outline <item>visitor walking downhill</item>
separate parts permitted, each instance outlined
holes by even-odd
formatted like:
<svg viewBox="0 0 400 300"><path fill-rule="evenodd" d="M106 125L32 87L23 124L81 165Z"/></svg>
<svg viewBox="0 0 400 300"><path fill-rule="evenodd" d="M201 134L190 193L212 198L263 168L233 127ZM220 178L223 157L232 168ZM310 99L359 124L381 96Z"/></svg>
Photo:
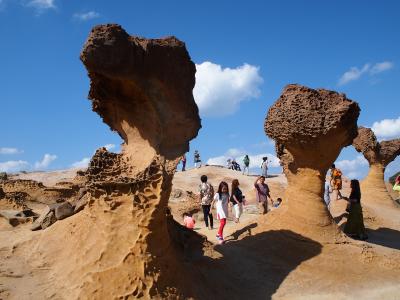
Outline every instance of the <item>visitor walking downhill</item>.
<svg viewBox="0 0 400 300"><path fill-rule="evenodd" d="M239 183L238 179L234 179L232 182L231 187L231 195L230 200L233 206L233 208L235 215L235 222L238 223L239 219L243 212L243 204L244 196L239 188Z"/></svg>
<svg viewBox="0 0 400 300"><path fill-rule="evenodd" d="M268 212L268 198L270 199L271 203L272 206L273 204L273 200L270 195L270 190L268 186L265 182L265 177L263 176L259 176L256 180L254 184L254 185L256 189L256 197L259 207L260 213L265 214Z"/></svg>
<svg viewBox="0 0 400 300"><path fill-rule="evenodd" d="M246 169L247 171L247 175L249 175L249 168L250 160L248 155L246 154L244 157L243 162L244 166L243 169L243 173L242 173L244 176Z"/></svg>
<svg viewBox="0 0 400 300"><path fill-rule="evenodd" d="M214 194L214 190L212 185L207 182L208 179L206 175L202 175L200 179L201 179L201 183L199 186L199 199L201 204L204 217L204 221L206 226L210 229L213 229L213 217L211 211L211 205L213 201Z"/></svg>
<svg viewBox="0 0 400 300"><path fill-rule="evenodd" d="M228 216L228 212L229 192L229 188L227 183L223 181L219 184L219 185L217 193L215 194L213 204L215 203L216 210L217 214L217 219L219 219L220 223L217 235L216 236L219 243L224 243L223 235L223 231L226 224L226 220Z"/></svg>

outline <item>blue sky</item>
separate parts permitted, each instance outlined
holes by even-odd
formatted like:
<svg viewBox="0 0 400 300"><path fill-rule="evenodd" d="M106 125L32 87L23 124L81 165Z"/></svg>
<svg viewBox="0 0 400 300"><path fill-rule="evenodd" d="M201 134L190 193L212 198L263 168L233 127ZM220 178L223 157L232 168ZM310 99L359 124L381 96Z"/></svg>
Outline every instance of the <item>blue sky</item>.
<svg viewBox="0 0 400 300"><path fill-rule="evenodd" d="M129 34L153 38L174 35L185 42L192 59L197 65L198 72L195 96L200 108L203 128L192 142L188 162L190 167L194 148L199 150L203 161L221 161L230 156L239 157L245 153L250 153L255 167L260 157L268 153L274 154L274 146L263 133L263 123L268 108L278 97L285 84L297 83L316 88L326 88L346 93L348 97L359 102L362 110L358 124L375 128L380 138L388 139L400 137L400 115L398 89L400 81L400 1L249 1L237 3L230 1L146 1L0 0L0 33L2 37L0 57L0 114L3 126L0 136L0 169L8 171L65 169L92 156L96 148L106 145L117 145L111 150L118 150L121 139L91 111L90 103L86 98L90 86L86 71L79 59L79 53L92 26L104 23L117 23L122 25ZM353 148L345 148L338 160L346 173L359 178L365 175L367 166ZM388 174L400 170L400 158L388 167ZM272 166L278 162L272 159Z"/></svg>

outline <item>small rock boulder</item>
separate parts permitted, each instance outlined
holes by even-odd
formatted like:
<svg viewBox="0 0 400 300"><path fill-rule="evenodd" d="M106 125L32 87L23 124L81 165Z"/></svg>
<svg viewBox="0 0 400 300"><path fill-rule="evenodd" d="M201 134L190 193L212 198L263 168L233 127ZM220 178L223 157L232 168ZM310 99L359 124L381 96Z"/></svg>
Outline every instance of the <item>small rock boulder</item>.
<svg viewBox="0 0 400 300"><path fill-rule="evenodd" d="M57 219L55 215L54 211L50 211L44 218L42 222L41 223L41 228L43 229L47 229L45 228L49 227L57 221Z"/></svg>
<svg viewBox="0 0 400 300"><path fill-rule="evenodd" d="M51 212L51 211L49 206L46 206L42 211L40 214L39 219L38 217L32 225L31 228L32 231L39 230L42 228L42 223L47 215Z"/></svg>
<svg viewBox="0 0 400 300"><path fill-rule="evenodd" d="M8 178L7 173L5 172L0 172L0 180L7 180Z"/></svg>
<svg viewBox="0 0 400 300"><path fill-rule="evenodd" d="M13 226L14 227L24 223L31 222L32 222L37 215L33 212L30 210L19 211L13 210L0 210L0 217L2 217L8 220L9 224Z"/></svg>
<svg viewBox="0 0 400 300"><path fill-rule="evenodd" d="M181 189L174 189L172 193L173 193L173 198L180 198L182 196L183 192Z"/></svg>
<svg viewBox="0 0 400 300"><path fill-rule="evenodd" d="M66 218L74 214L74 209L72 205L68 202L63 202L65 203L62 203L55 208L55 216L57 220L61 220Z"/></svg>

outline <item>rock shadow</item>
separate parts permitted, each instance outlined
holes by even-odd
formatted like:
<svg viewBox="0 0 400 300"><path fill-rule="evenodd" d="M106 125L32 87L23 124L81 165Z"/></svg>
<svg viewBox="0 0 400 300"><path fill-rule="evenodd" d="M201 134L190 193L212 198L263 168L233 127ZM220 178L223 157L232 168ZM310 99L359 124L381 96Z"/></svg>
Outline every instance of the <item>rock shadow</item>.
<svg viewBox="0 0 400 300"><path fill-rule="evenodd" d="M368 238L367 242L386 247L394 249L400 250L400 231L399 231L389 228L382 227L374 230L372 229L367 229Z"/></svg>
<svg viewBox="0 0 400 300"><path fill-rule="evenodd" d="M185 250L194 250L195 254L184 255L187 259L181 263L190 271L190 282L196 281L190 292L186 291L185 298L206 299L269 299L275 294L286 277L303 262L312 258L321 253L322 245L315 241L288 230L272 230L254 235L247 236L242 239L238 240L239 236L257 226L257 224L253 223L234 233L228 243L221 245L214 246L214 255L199 257L200 249L193 249L193 242L197 242L197 248L202 248L199 237L194 237L195 232L185 233L186 239L192 240L188 245L184 246Z"/></svg>
<svg viewBox="0 0 400 300"><path fill-rule="evenodd" d="M235 241L238 240L241 235L247 232L247 235L250 236L252 235L251 230L252 229L256 227L257 227L257 223L253 223L243 227L243 228L236 231L229 236L225 240L225 242Z"/></svg>
<svg viewBox="0 0 400 300"><path fill-rule="evenodd" d="M215 282L222 281L220 294L218 298L239 299L269 299L275 294L285 278L303 262L321 253L322 245L317 242L307 238L289 230L273 230L246 237L240 240L223 245L217 246L214 249L224 256L220 259L211 261L210 269L206 268L206 272L211 280L209 283L215 286ZM229 290L229 297L225 296Z"/></svg>

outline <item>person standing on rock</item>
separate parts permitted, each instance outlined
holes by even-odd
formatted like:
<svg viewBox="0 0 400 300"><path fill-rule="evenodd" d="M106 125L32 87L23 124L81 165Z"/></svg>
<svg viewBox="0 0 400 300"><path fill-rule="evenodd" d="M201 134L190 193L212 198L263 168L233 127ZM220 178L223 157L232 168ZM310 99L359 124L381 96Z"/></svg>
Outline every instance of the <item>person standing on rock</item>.
<svg viewBox="0 0 400 300"><path fill-rule="evenodd" d="M353 179L350 184L351 190L350 196L347 198L343 198L349 201L350 206L349 207L349 214L345 226L343 230L348 236L358 239L364 240L368 238L363 221L363 216L361 204L361 194L359 182L358 180Z"/></svg>
<svg viewBox="0 0 400 300"><path fill-rule="evenodd" d="M267 178L268 164L268 157L263 157L263 159L262 157L263 161L261 165L262 175L265 178Z"/></svg>
<svg viewBox="0 0 400 300"><path fill-rule="evenodd" d="M219 219L220 223L220 224L217 235L216 236L219 243L224 243L223 235L223 231L226 224L226 220L228 216L228 212L229 192L229 188L227 183L223 181L219 184L218 190L219 191L215 194L213 204L215 203L216 210L217 214L217 219Z"/></svg>
<svg viewBox="0 0 400 300"><path fill-rule="evenodd" d="M238 223L239 219L243 212L243 201L244 197L241 190L239 188L239 183L238 179L234 179L232 182L231 187L231 194L230 201L232 202L234 211L235 213L235 222Z"/></svg>
<svg viewBox="0 0 400 300"><path fill-rule="evenodd" d="M325 183L324 198L324 200L328 208L329 208L330 202L330 193L332 192L330 183L327 180Z"/></svg>
<svg viewBox="0 0 400 300"><path fill-rule="evenodd" d="M243 163L244 163L243 172L242 174L244 175L245 174L245 170L247 170L247 175L249 175L249 168L250 160L248 155L247 154L244 156Z"/></svg>
<svg viewBox="0 0 400 300"><path fill-rule="evenodd" d="M211 205L213 200L214 194L214 190L212 185L207 182L208 179L206 175L202 175L200 179L201 179L201 183L199 187L199 191L200 193L199 198L201 204L204 217L204 220L205 224L210 230L213 229L213 217L211 211Z"/></svg>
<svg viewBox="0 0 400 300"><path fill-rule="evenodd" d="M256 198L259 206L260 212L265 215L268 211L268 198L270 199L271 203L272 206L273 204L273 200L270 195L270 191L268 186L265 182L265 177L263 176L259 176L256 180L254 184L254 186L256 190Z"/></svg>
<svg viewBox="0 0 400 300"><path fill-rule="evenodd" d="M331 169L331 178L330 183L332 188L332 192L334 192L335 201L343 198L340 191L342 188L342 174L341 170L335 167L335 164L332 164Z"/></svg>
<svg viewBox="0 0 400 300"><path fill-rule="evenodd" d="M195 150L194 155L194 164L195 168L200 168L202 164L199 152L197 151L199 150Z"/></svg>
<svg viewBox="0 0 400 300"><path fill-rule="evenodd" d="M186 155L183 155L181 160L182 164L182 172L185 171L186 163Z"/></svg>

